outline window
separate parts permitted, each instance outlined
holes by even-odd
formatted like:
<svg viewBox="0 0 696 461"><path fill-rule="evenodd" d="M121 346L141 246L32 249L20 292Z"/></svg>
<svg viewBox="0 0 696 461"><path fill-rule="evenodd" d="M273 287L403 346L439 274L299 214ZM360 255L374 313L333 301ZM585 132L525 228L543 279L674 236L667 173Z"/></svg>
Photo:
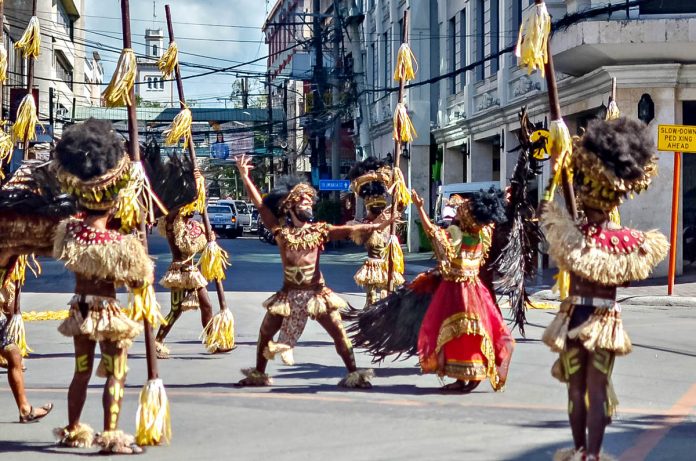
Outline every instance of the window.
<svg viewBox="0 0 696 461"><path fill-rule="evenodd" d="M66 34L69 36L71 41L73 41L73 21L67 13L61 1L57 1L57 18L56 23L62 26Z"/></svg>
<svg viewBox="0 0 696 461"><path fill-rule="evenodd" d="M164 82L163 78L160 78L159 81L159 87L160 89L164 89Z"/></svg>
<svg viewBox="0 0 696 461"><path fill-rule="evenodd" d="M639 7L640 14L667 14L690 13L696 13L696 2L681 0L653 0L642 3Z"/></svg>
<svg viewBox="0 0 696 461"><path fill-rule="evenodd" d="M511 27L513 31L519 31L522 22L523 14L523 10L527 4L527 0L513 0L512 5L512 20ZM510 63L514 66L517 61L517 59L513 52L509 54Z"/></svg>
<svg viewBox="0 0 696 461"><path fill-rule="evenodd" d="M152 46L152 55L156 57L158 56L158 46L159 45L155 44L153 45Z"/></svg>
<svg viewBox="0 0 696 461"><path fill-rule="evenodd" d="M390 29L383 33L384 47L384 84L385 88L391 87L391 78L392 74L391 63L391 38Z"/></svg>
<svg viewBox="0 0 696 461"><path fill-rule="evenodd" d="M459 42L460 47L459 52L459 67L461 68L466 66L467 62L467 46L466 42L467 38L467 23L466 10L464 9L460 12L460 16L459 35L460 33ZM460 75L460 83L462 92L464 90L467 82L467 73L463 71Z"/></svg>
<svg viewBox="0 0 696 461"><path fill-rule="evenodd" d="M447 31L449 51L449 60L448 71L453 72L456 67L456 60L457 54L456 45L457 41L456 34L456 17L452 17L448 22L448 31ZM455 95L457 92L456 83L457 75L452 75L449 80L450 94Z"/></svg>
<svg viewBox="0 0 696 461"><path fill-rule="evenodd" d="M147 83L148 89L151 89L152 87L152 79L151 77L147 77Z"/></svg>
<svg viewBox="0 0 696 461"><path fill-rule="evenodd" d="M476 60L479 64L475 67L475 80L478 81L483 79L484 73L484 65L483 61L484 53L484 29L485 25L484 20L484 0L478 0L476 4L476 55L475 53Z"/></svg>
<svg viewBox="0 0 696 461"><path fill-rule="evenodd" d="M378 81L378 57L377 44L373 42L371 45L371 60L372 76L370 84L371 84L372 88L376 88L379 86ZM372 99L375 100L376 98L376 93L372 91Z"/></svg>
<svg viewBox="0 0 696 461"><path fill-rule="evenodd" d="M499 51L499 4L498 0L491 0L490 5L489 17L490 23L490 54L494 56L490 62L490 69L491 75L495 75L499 69L499 57L495 56Z"/></svg>
<svg viewBox="0 0 696 461"><path fill-rule="evenodd" d="M57 77L65 82L69 87L72 91L73 85L73 71L72 67L68 61L61 52L55 52L56 64L56 69Z"/></svg>

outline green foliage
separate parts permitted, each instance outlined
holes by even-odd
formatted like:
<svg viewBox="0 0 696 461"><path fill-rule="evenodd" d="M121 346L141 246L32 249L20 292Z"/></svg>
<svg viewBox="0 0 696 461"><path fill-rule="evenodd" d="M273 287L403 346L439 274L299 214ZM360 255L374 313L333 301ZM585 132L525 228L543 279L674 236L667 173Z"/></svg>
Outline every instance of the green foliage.
<svg viewBox="0 0 696 461"><path fill-rule="evenodd" d="M341 219L341 203L338 201L330 199L320 199L315 208L315 216L316 220L333 224L338 224Z"/></svg>

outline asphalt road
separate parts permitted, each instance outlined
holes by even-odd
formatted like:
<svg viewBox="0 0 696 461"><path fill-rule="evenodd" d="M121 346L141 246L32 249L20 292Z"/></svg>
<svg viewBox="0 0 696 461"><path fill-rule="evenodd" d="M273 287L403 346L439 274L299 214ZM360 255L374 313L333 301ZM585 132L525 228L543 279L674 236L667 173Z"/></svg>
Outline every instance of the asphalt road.
<svg viewBox="0 0 696 461"><path fill-rule="evenodd" d="M432 375L420 376L415 360L381 364L377 369L372 391L345 391L335 386L345 372L328 336L311 320L294 354L298 365L290 367L274 362L269 368L276 385L261 389L235 389L231 384L241 379L240 368L252 366L259 323L263 315L260 303L280 285L281 272L275 248L251 238L222 241L234 261L225 283L228 303L235 315L238 348L228 355L208 356L199 342L200 325L197 313L186 313L169 336L173 359L160 362L160 372L171 400L174 436L170 447L148 447L146 459L325 460L549 460L556 449L570 445L571 437L566 418L565 388L550 376L549 369L555 358L539 340L543 327L551 320L553 311L531 311L526 340L516 335L517 343L505 392L495 394L486 382L468 396L444 395L439 392L440 381ZM634 342L634 353L615 362L614 383L620 402L619 412L605 439L605 451L624 460L696 460L693 441L696 434L696 351L693 333L696 312L689 309L638 307L624 309L625 324ZM16 424L16 410L4 376L0 376L0 452L3 460L33 460L74 458L75 454L92 454L96 450L68 450L54 446L50 430L67 422L66 394L73 367L71 342L56 332L57 321L28 322L29 344L35 351L27 361L26 382L32 402L55 401L56 409L42 422L31 425ZM28 282L23 300L24 310L58 309L68 301L73 281L57 263L45 262L42 278ZM322 262L327 282L357 306L364 302L351 278L360 261L360 254L349 248L329 249ZM138 393L146 377L142 337L131 350L128 381L121 427L133 431ZM102 419L101 396L103 380L94 377L82 420L99 429ZM159 272L166 270L167 259L163 240L156 236L151 243L152 252L158 256ZM369 357L358 353L358 366L369 367ZM168 295L164 292L157 294L166 312Z"/></svg>

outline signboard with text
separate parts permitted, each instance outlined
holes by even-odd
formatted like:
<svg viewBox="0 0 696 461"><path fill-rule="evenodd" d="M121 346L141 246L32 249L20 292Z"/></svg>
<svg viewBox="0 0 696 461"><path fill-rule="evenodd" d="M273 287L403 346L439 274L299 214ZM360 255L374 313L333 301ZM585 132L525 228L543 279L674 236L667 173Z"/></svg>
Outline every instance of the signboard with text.
<svg viewBox="0 0 696 461"><path fill-rule="evenodd" d="M319 180L319 190L324 191L346 191L350 189L350 180Z"/></svg>
<svg viewBox="0 0 696 461"><path fill-rule="evenodd" d="M680 152L696 152L696 126L684 125L658 125L658 136L657 149L661 151Z"/></svg>

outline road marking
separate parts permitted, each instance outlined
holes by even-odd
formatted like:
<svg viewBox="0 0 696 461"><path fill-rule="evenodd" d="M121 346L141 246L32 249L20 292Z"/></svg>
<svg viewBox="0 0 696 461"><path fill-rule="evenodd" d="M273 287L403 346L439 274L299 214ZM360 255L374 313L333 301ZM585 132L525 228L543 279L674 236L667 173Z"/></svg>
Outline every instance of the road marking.
<svg viewBox="0 0 696 461"><path fill-rule="evenodd" d="M454 405L471 408L550 412L561 412L566 415L567 409L566 405L546 405L540 404L477 402L464 400L433 401L426 399L417 400L413 399L393 399L385 398L373 392L370 396L368 392L360 391L353 397L334 395L303 394L260 392L250 392L240 389L236 390L204 391L168 388L167 395L171 397L199 397L214 398L227 397L243 399L259 399L301 401L311 401L333 403L354 403L361 401L371 404L390 406L408 407L449 406ZM693 415L696 404L696 385L694 385L680 401L668 410L657 410L653 408L639 408L619 407L619 414L629 414L667 417L675 421L674 425ZM67 393L67 388L26 388L27 393ZM126 389L126 394L139 395L141 390L131 387ZM87 392L91 394L100 394L104 392L101 388L89 388ZM9 387L0 387L1 391L10 391ZM633 457L629 461L636 461Z"/></svg>
<svg viewBox="0 0 696 461"><path fill-rule="evenodd" d="M696 384L694 384L666 414L666 418L664 422L660 424L642 431L633 445L621 455L620 461L643 461L662 440L669 432L673 428L685 421L695 409L696 405Z"/></svg>

